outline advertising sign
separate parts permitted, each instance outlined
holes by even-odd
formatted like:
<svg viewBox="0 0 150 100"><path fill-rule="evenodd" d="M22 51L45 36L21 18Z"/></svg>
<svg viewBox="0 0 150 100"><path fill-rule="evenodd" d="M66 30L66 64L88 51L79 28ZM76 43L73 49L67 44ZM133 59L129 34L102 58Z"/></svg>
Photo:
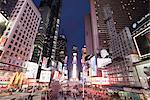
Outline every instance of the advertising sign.
<svg viewBox="0 0 150 100"><path fill-rule="evenodd" d="M42 65L42 69L48 68L47 67L48 58L44 57L43 58Z"/></svg>
<svg viewBox="0 0 150 100"><path fill-rule="evenodd" d="M91 80L92 84L103 85L109 85L110 83L109 82L109 78L99 77L92 77Z"/></svg>
<svg viewBox="0 0 150 100"><path fill-rule="evenodd" d="M97 75L97 71L96 58L94 55L90 60L90 65L92 69L91 75L92 74L91 76L96 76Z"/></svg>
<svg viewBox="0 0 150 100"><path fill-rule="evenodd" d="M133 37L137 50L140 57L141 57L145 56L150 55L150 31L146 31L146 30L150 30L150 29L146 28L148 29L146 29L135 36Z"/></svg>
<svg viewBox="0 0 150 100"><path fill-rule="evenodd" d="M41 71L39 82L50 82L51 75L51 71Z"/></svg>
<svg viewBox="0 0 150 100"><path fill-rule="evenodd" d="M61 62L58 62L58 66L57 67L58 71L62 72L63 68L63 66Z"/></svg>
<svg viewBox="0 0 150 100"><path fill-rule="evenodd" d="M27 61L27 63L26 61L23 65L24 69L25 67L27 71L25 72L25 76L28 78L36 78L37 76L38 68L38 64L35 64L37 63Z"/></svg>
<svg viewBox="0 0 150 100"><path fill-rule="evenodd" d="M97 58L97 66L98 68L102 68L111 63L112 63L112 62L111 58Z"/></svg>
<svg viewBox="0 0 150 100"><path fill-rule="evenodd" d="M8 85L10 80L13 75L14 72L7 71L1 70L0 71L0 86L4 85Z"/></svg>
<svg viewBox="0 0 150 100"><path fill-rule="evenodd" d="M0 39L0 46L4 46L5 42L6 44L7 39L8 38L2 37Z"/></svg>
<svg viewBox="0 0 150 100"><path fill-rule="evenodd" d="M60 80L60 79L62 75L62 74L57 71L55 71L54 74L53 79L56 80Z"/></svg>
<svg viewBox="0 0 150 100"><path fill-rule="evenodd" d="M136 66L139 77L142 87L146 89L150 88L150 61L146 61L148 62L144 62Z"/></svg>

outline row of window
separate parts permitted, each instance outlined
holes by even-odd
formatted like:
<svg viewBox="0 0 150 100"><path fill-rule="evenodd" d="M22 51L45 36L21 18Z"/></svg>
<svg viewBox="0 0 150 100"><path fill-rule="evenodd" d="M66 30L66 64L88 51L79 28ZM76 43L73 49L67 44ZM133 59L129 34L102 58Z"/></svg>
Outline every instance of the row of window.
<svg viewBox="0 0 150 100"><path fill-rule="evenodd" d="M12 48L12 45L9 45L8 48L11 49L11 47L13 51L18 53L19 54L23 55L24 56L28 56L27 51L23 52L22 50L18 49L15 47ZM10 56L13 56L14 53L11 53ZM8 54L9 54L9 51L5 52ZM17 54L14 56L17 57Z"/></svg>

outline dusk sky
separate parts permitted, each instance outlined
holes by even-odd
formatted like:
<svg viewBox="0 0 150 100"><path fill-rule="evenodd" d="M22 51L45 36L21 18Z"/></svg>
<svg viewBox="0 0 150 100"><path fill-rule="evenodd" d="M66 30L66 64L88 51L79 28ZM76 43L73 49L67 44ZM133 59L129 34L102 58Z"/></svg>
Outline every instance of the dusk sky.
<svg viewBox="0 0 150 100"><path fill-rule="evenodd" d="M72 46L75 45L78 47L79 54L78 55L78 62L81 57L81 50L85 43L84 40L84 36L85 32L84 27L84 19L85 15L89 13L90 12L88 0L63 0L61 16L61 27L60 25L61 29L59 30L64 30L63 31L67 38L67 43L69 59L69 63L70 65L71 58L71 54ZM59 32L62 33L61 31Z"/></svg>

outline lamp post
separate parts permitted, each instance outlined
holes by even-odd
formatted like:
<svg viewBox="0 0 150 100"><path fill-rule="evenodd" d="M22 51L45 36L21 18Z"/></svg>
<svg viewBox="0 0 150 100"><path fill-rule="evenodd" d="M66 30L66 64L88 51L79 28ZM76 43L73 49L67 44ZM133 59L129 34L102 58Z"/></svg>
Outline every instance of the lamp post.
<svg viewBox="0 0 150 100"><path fill-rule="evenodd" d="M84 82L85 84L84 80L84 76L85 66L84 61L85 60L81 59L82 67L82 88L83 92L82 99L84 100Z"/></svg>
<svg viewBox="0 0 150 100"><path fill-rule="evenodd" d="M83 100L84 100L84 63L83 66L83 70L82 68L83 74L83 98L82 96Z"/></svg>

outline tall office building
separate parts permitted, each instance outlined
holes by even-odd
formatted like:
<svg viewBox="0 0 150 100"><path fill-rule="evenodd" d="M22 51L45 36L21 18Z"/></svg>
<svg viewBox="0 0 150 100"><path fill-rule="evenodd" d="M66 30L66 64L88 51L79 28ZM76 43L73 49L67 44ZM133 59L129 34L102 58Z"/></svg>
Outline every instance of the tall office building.
<svg viewBox="0 0 150 100"><path fill-rule="evenodd" d="M56 56L55 60L57 61L61 61L59 62L64 63L65 58L67 54L67 40L65 36L64 35L60 35L58 36L57 45L56 52Z"/></svg>
<svg viewBox="0 0 150 100"><path fill-rule="evenodd" d="M18 0L17 4L16 5L14 10L13 11L12 16L6 30L5 31L2 37L4 41L3 45L1 45L0 50L0 61L5 63L9 63L9 64L21 66L24 61L31 60L35 38L38 31L39 23L40 25L41 16L40 12L38 10L31 0Z"/></svg>
<svg viewBox="0 0 150 100"><path fill-rule="evenodd" d="M107 19L104 19L104 12L103 7L108 4L109 6L110 4L111 11L113 18L117 33L121 32L124 27L130 27L134 21L135 23L135 21L140 18L149 12L149 0L112 0L90 0L91 12L91 25L92 33L93 39L92 37L94 53L97 53L97 51L103 49L108 49L109 51L109 41L110 39L108 33L108 28L106 24ZM85 26L87 26L86 24ZM88 52L88 49L87 50Z"/></svg>
<svg viewBox="0 0 150 100"><path fill-rule="evenodd" d="M102 14L103 10L102 10L105 5L109 4L111 8L112 12L111 13L113 14L114 24L115 24L117 33L119 33L123 28L127 26L127 27L131 26L134 21L136 21L142 17L149 12L149 0L113 0L113 1L111 0L91 0L91 2L93 1L95 6L95 10L97 11L97 15L104 15ZM104 18L102 17L97 16L99 17L99 21L100 20Z"/></svg>
<svg viewBox="0 0 150 100"><path fill-rule="evenodd" d="M85 24L85 41L87 49L87 55L94 54L93 41L92 28L91 24L92 26L91 22L91 17L89 13L88 15L86 15L84 20Z"/></svg>
<svg viewBox="0 0 150 100"><path fill-rule="evenodd" d="M107 27L104 20L104 16L102 8L103 6L100 4L104 2L101 0L90 0L91 9L91 13L92 29L93 31L92 32L94 37L94 33L96 37L97 35L97 42L98 42L97 46L98 44L97 49L99 50L104 49L108 49L108 44L109 38L107 30ZM95 41L94 39L93 41Z"/></svg>
<svg viewBox="0 0 150 100"><path fill-rule="evenodd" d="M15 7L18 0L1 0L0 3L0 12L5 18L9 19L11 15L13 10L15 10Z"/></svg>
<svg viewBox="0 0 150 100"><path fill-rule="evenodd" d="M108 49L112 56L113 63L109 66L111 66L110 69L112 68L114 70L110 70L111 76L112 77L114 77L115 78L111 80L114 81L116 81L115 86L117 83L117 85L121 84L122 85L135 85L133 81L137 81L137 79L133 78L134 77L136 77L136 73L130 73L130 71L136 72L132 66L132 62L128 61L129 60L125 57L133 53L136 53L135 50L131 36L131 33L129 29L124 27L130 27L133 22L138 19L142 16L144 16L148 11L149 6L147 5L149 4L148 0L114 0L90 0L91 10L92 31L93 35L91 36L97 36L99 41L98 44L100 44L96 47L99 49L103 48ZM112 73L117 70L118 72L116 73ZM94 43L98 40L94 39L95 42L92 43ZM130 74L132 77L129 77ZM120 78L122 77L123 79Z"/></svg>
<svg viewBox="0 0 150 100"><path fill-rule="evenodd" d="M48 5L50 8L50 14L48 22L48 25L46 31L46 36L43 51L44 49L43 56L49 57L48 64L50 66L52 65L52 61L56 60L55 59L55 58L57 43L58 34L60 22L60 13L62 1L60 0L50 0L48 4ZM46 1L43 1L43 4L40 5L44 5L44 2L46 3L48 1L44 0Z"/></svg>
<svg viewBox="0 0 150 100"><path fill-rule="evenodd" d="M38 35L37 33L34 45L34 50L33 52L31 61L34 62L35 62L39 64L41 61L42 63L43 57L47 57L49 49L47 48L49 47L45 47L44 49L44 44L46 43L45 38L47 38L46 35L47 30L48 26L48 25L50 14L51 11L49 6L48 5L44 5L40 7L39 10L41 14L42 19L41 20L38 30Z"/></svg>

